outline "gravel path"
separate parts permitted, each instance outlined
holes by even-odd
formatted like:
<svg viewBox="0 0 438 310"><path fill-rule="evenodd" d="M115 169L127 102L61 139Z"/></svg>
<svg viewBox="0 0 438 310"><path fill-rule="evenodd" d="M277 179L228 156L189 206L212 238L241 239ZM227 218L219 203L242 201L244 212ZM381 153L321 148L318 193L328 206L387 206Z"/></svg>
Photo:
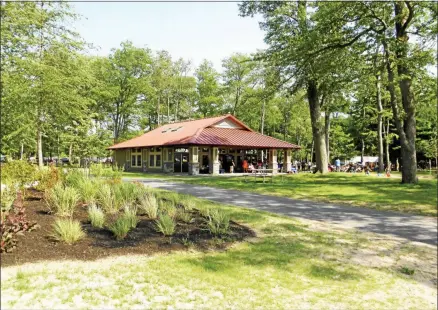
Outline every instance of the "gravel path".
<svg viewBox="0 0 438 310"><path fill-rule="evenodd" d="M363 231L383 234L387 234L417 242L433 245L437 246L437 218L412 215L386 211L381 211L358 207L352 207L337 205L329 203L323 203L257 194L248 192L226 189L222 189L190 184L165 182L154 179L126 179L124 180L138 181L143 183L148 186L170 190L226 204L267 211L292 217L327 222L344 228L357 229Z"/></svg>

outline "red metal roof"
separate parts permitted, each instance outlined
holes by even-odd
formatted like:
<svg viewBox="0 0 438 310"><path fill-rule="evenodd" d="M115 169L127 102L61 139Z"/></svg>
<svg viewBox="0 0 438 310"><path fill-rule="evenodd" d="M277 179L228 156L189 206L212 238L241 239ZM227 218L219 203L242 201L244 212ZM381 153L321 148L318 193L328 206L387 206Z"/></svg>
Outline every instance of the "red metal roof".
<svg viewBox="0 0 438 310"><path fill-rule="evenodd" d="M227 146L249 148L277 148L300 149L298 145L293 144L268 136L252 131L248 131L239 129L217 128L211 127L213 128L205 128L200 134L200 135L190 142L197 145L210 145Z"/></svg>
<svg viewBox="0 0 438 310"><path fill-rule="evenodd" d="M186 121L164 125L142 135L138 137L113 145L108 149L118 149L142 147L162 146L171 145L213 145L251 148L286 148L295 149L300 148L299 146L257 133L233 116L228 114L223 116L202 119L198 120ZM224 120L226 119L237 125L238 128L224 128L210 127Z"/></svg>

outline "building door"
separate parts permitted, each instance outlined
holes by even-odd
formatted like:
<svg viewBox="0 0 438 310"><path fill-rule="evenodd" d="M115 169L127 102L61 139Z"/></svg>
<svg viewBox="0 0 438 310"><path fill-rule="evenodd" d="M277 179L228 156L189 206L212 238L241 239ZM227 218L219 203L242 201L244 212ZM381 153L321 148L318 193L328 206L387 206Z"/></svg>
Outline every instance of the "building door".
<svg viewBox="0 0 438 310"><path fill-rule="evenodd" d="M187 152L175 152L174 157L174 172L177 173L188 173L188 165L189 153Z"/></svg>

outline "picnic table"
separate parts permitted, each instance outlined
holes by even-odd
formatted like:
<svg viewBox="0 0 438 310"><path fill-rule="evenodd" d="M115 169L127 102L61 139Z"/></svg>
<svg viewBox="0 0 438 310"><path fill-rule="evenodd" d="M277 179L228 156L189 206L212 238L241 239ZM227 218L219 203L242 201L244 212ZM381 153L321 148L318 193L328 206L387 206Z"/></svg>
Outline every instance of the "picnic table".
<svg viewBox="0 0 438 310"><path fill-rule="evenodd" d="M263 177L263 183L265 183L265 180L266 176L270 176L271 178L271 184L273 181L274 171L278 169L269 169L262 168L258 169L252 169L252 171L244 174L244 181L246 182L248 181L247 177L251 177L254 176L255 181L257 177Z"/></svg>

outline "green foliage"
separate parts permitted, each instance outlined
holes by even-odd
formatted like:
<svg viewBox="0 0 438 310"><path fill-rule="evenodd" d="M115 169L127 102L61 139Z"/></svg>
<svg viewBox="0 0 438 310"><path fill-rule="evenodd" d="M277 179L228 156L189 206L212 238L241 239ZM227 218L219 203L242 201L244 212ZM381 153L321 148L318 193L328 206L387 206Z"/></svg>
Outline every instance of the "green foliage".
<svg viewBox="0 0 438 310"><path fill-rule="evenodd" d="M76 242L85 237L85 234L83 230L79 221L70 218L65 219L57 219L53 225L54 230L52 236L57 240L66 242L67 244L71 244Z"/></svg>
<svg viewBox="0 0 438 310"><path fill-rule="evenodd" d="M145 212L149 219L156 219L158 215L158 201L155 195L151 193L147 193L140 198L140 204L139 206L141 210Z"/></svg>
<svg viewBox="0 0 438 310"><path fill-rule="evenodd" d="M230 216L225 212L221 210L217 209L211 209L206 220L207 229L214 235L223 235L229 233Z"/></svg>
<svg viewBox="0 0 438 310"><path fill-rule="evenodd" d="M170 216L166 214L164 214L159 216L159 218L155 221L156 229L157 231L162 233L165 236L170 236L174 234L176 226L174 219Z"/></svg>
<svg viewBox="0 0 438 310"><path fill-rule="evenodd" d="M2 165L1 168L1 175L2 183L8 184L9 183L16 183L22 189L25 185L29 185L35 181L36 167L28 162L20 160L14 160Z"/></svg>
<svg viewBox="0 0 438 310"><path fill-rule="evenodd" d="M105 221L105 215L101 208L99 208L95 205L93 204L88 207L88 215L91 223L93 227L102 228L103 228Z"/></svg>
<svg viewBox="0 0 438 310"><path fill-rule="evenodd" d="M78 203L80 199L80 195L75 188L67 186L65 187L60 183L59 183L45 193L45 198L48 206L50 210L59 216L72 216Z"/></svg>
<svg viewBox="0 0 438 310"><path fill-rule="evenodd" d="M87 178L84 171L81 169L70 169L67 173L64 178L64 183L66 186L70 186L75 188L79 188L80 184L80 183L84 182Z"/></svg>
<svg viewBox="0 0 438 310"><path fill-rule="evenodd" d="M109 226L110 231L115 235L117 240L120 240L125 238L130 230L131 230L133 223L132 218L121 215L115 222Z"/></svg>
<svg viewBox="0 0 438 310"><path fill-rule="evenodd" d="M414 275L415 271L416 270L406 267L402 267L401 269L400 267L400 272L407 275Z"/></svg>

